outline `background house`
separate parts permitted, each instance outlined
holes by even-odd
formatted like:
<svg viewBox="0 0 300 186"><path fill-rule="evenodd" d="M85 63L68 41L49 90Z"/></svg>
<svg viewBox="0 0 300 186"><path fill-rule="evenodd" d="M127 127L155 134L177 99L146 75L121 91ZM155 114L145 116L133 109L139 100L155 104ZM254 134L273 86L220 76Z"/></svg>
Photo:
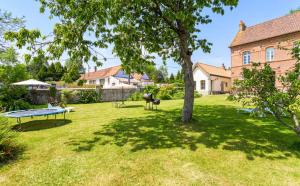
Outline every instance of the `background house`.
<svg viewBox="0 0 300 186"><path fill-rule="evenodd" d="M82 75L81 79L82 79L86 80L86 84L95 85L100 85L104 87L102 88L108 88L116 86L119 86L123 84L128 84L133 85L138 87L143 86L150 84L153 84L153 80L152 82L149 77L145 74L141 75L139 74L127 75L120 65L100 70L95 69L95 71L93 72L89 72L83 75Z"/></svg>
<svg viewBox="0 0 300 186"><path fill-rule="evenodd" d="M226 69L224 65L221 67L216 67L214 66L201 63L196 63L194 66L193 70L193 74L195 83L195 90L202 94L206 95L211 94L226 93L230 91L231 85L231 71L227 69Z"/></svg>
<svg viewBox="0 0 300 186"><path fill-rule="evenodd" d="M300 12L298 12L275 19L256 25L249 27L248 28L242 20L240 23L239 28L239 32L237 33L230 46L231 52L232 81L233 80L242 78L242 70L244 67L249 68L252 62L261 63L269 63L272 68L276 73L276 75L282 75L287 71L294 67L296 60L292 59L290 50L285 49L291 49L294 45L295 41L300 40ZM276 83L277 87L281 86L278 80Z"/></svg>

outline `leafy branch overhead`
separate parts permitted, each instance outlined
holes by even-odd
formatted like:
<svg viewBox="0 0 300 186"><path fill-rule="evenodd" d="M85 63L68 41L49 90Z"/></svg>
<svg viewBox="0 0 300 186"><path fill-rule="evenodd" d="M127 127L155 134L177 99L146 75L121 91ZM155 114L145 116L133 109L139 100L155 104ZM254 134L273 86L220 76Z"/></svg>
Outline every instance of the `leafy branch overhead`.
<svg viewBox="0 0 300 186"><path fill-rule="evenodd" d="M72 60L79 59L84 62L92 60L99 64L105 61L105 57L100 54L98 49L107 47L112 43L114 53L118 55L122 62L122 66L128 71L141 71L146 66L153 63L153 54L157 54L164 60L171 59L180 64L183 68L185 87L185 99L183 111L183 121L188 122L192 117L194 89L194 82L192 74L192 65L191 56L195 50L200 49L204 52L210 52L211 43L201 36L201 26L209 23L212 21L209 16L204 10L210 10L215 13L224 15L224 8L227 6L231 8L237 6L238 0L140 0L72 0L68 1L52 0L39 0L41 4L40 12L44 12L47 8L51 15L59 18L60 22L55 25L51 39L42 38L40 32L34 31L22 30L18 33L10 32L6 34L6 38L12 41L16 40L19 47L24 46L29 43L28 49L35 52L26 57L28 61L33 56L38 58L46 56L50 59L58 59L66 52Z"/></svg>
<svg viewBox="0 0 300 186"><path fill-rule="evenodd" d="M16 31L20 28L24 26L24 20L23 18L13 17L11 13L6 11L4 11L0 9L0 52L4 51L5 50L9 47L8 44L4 39L4 33L8 31Z"/></svg>

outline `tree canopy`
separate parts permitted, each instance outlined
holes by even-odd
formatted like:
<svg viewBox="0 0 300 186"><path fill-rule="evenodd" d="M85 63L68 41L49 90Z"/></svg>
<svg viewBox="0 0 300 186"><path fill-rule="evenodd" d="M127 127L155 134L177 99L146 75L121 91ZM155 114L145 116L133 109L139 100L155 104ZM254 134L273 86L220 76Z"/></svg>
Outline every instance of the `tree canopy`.
<svg viewBox="0 0 300 186"><path fill-rule="evenodd" d="M6 34L6 39L15 40L18 47L22 47L29 43L28 49L33 51L32 55L27 55L26 59L29 60L33 55L38 58L46 56L50 59L58 59L65 51L72 60L79 59L86 62L91 59L100 65L106 58L98 52L97 48L106 48L111 42L114 47L113 51L120 57L123 66L137 66L137 64L148 64L153 63L153 53L158 54L163 60L172 59L181 65L184 73L185 91L185 98L182 115L182 120L186 122L190 121L192 117L194 97L194 82L192 72L192 65L191 56L195 50L200 49L204 52L210 52L211 43L199 34L201 25L210 23L212 21L209 16L204 10L209 9L218 14L224 14L224 7L228 7L232 8L238 4L238 0L153 0L85 0L73 0L69 1L53 0L39 0L41 4L40 12L44 12L47 8L50 12L51 16L56 16L60 18L60 22L55 25L51 42L48 38L41 36L40 32L36 30L31 30L21 29L18 33L10 32Z"/></svg>

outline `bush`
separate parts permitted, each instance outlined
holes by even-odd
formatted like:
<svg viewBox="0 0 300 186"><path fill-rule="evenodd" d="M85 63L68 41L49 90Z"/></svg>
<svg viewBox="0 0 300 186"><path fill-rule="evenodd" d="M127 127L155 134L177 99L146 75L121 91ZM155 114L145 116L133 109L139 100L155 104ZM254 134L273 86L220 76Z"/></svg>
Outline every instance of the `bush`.
<svg viewBox="0 0 300 186"><path fill-rule="evenodd" d="M202 94L198 93L200 92L195 91L194 94L194 98L198 98L202 97Z"/></svg>
<svg viewBox="0 0 300 186"><path fill-rule="evenodd" d="M9 86L5 85L7 86L3 86L0 90L0 106L6 111L18 110L29 109L31 106L26 100L27 95L28 97L28 93L27 89L21 87Z"/></svg>
<svg viewBox="0 0 300 186"><path fill-rule="evenodd" d="M166 91L160 91L158 95L158 98L162 100L171 100L172 98L171 94L170 94Z"/></svg>
<svg viewBox="0 0 300 186"><path fill-rule="evenodd" d="M15 142L16 132L12 131L8 124L8 123L7 119L1 118L0 119L0 163L3 163L7 161L15 158L20 150L21 150L21 147Z"/></svg>
<svg viewBox="0 0 300 186"><path fill-rule="evenodd" d="M73 95L72 97L72 91L65 89L61 91L61 102L66 105L70 103L72 103L73 100L72 99Z"/></svg>
<svg viewBox="0 0 300 186"><path fill-rule="evenodd" d="M79 91L79 103L85 103L83 104L92 103L96 103L100 101L100 95L94 90L86 90L82 91Z"/></svg>
<svg viewBox="0 0 300 186"><path fill-rule="evenodd" d="M95 103L100 102L101 98L100 94L98 93L94 90L88 90L74 91L65 89L61 91L61 102L65 105L72 103L74 104L79 103L85 103L83 104L90 103Z"/></svg>
<svg viewBox="0 0 300 186"><path fill-rule="evenodd" d="M234 95L230 94L232 95L228 95L226 99L228 101L235 101L235 99Z"/></svg>
<svg viewBox="0 0 300 186"><path fill-rule="evenodd" d="M145 87L144 92L147 93L151 93L153 97L154 98L155 98L160 90L156 85L149 85Z"/></svg>
<svg viewBox="0 0 300 186"><path fill-rule="evenodd" d="M56 94L57 92L56 87L52 86L49 88L50 96L51 98L56 99Z"/></svg>
<svg viewBox="0 0 300 186"><path fill-rule="evenodd" d="M176 89L174 85L164 85L166 86L162 86L160 89L159 94L158 92L158 97L163 100L168 100L172 99L172 96L176 93Z"/></svg>
<svg viewBox="0 0 300 186"><path fill-rule="evenodd" d="M128 100L133 101L139 101L143 100L143 93L139 92L134 92L136 93L131 94L129 98L128 99Z"/></svg>
<svg viewBox="0 0 300 186"><path fill-rule="evenodd" d="M178 91L173 95L173 99L183 99L184 97L184 92L182 91Z"/></svg>

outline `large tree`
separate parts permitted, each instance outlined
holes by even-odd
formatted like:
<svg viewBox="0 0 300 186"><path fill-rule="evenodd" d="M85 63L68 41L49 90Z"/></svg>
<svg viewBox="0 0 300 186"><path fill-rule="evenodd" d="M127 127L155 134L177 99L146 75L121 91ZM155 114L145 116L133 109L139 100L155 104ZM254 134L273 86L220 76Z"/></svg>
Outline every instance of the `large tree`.
<svg viewBox="0 0 300 186"><path fill-rule="evenodd" d="M107 47L107 43L113 43L114 51L122 60L123 66L131 66L131 64L144 63L150 63L153 58L152 54L158 54L163 60L172 59L181 65L184 75L185 90L184 103L182 114L182 119L185 123L191 120L192 116L194 101L194 83L192 69L193 64L191 58L195 50L201 49L205 52L210 52L210 43L199 34L201 25L210 23L212 21L207 13L209 9L218 14L224 14L224 7L232 7L237 6L238 0L67 0L39 0L41 3L41 12L48 8L52 16L58 16L61 23L55 24L51 42L47 40L36 42L34 41L38 38L42 38L40 32L35 30L31 31L23 29L18 33L9 33L6 38L13 39L17 39L17 45L21 47L27 43L32 44L31 49L41 56L48 54L53 58L59 58L64 52L68 53L71 59L80 59L87 62L91 57L94 61L99 61L99 57L103 58L96 48ZM27 56L28 61L31 56ZM46 49L42 48L47 45ZM147 51L146 55L143 51Z"/></svg>

